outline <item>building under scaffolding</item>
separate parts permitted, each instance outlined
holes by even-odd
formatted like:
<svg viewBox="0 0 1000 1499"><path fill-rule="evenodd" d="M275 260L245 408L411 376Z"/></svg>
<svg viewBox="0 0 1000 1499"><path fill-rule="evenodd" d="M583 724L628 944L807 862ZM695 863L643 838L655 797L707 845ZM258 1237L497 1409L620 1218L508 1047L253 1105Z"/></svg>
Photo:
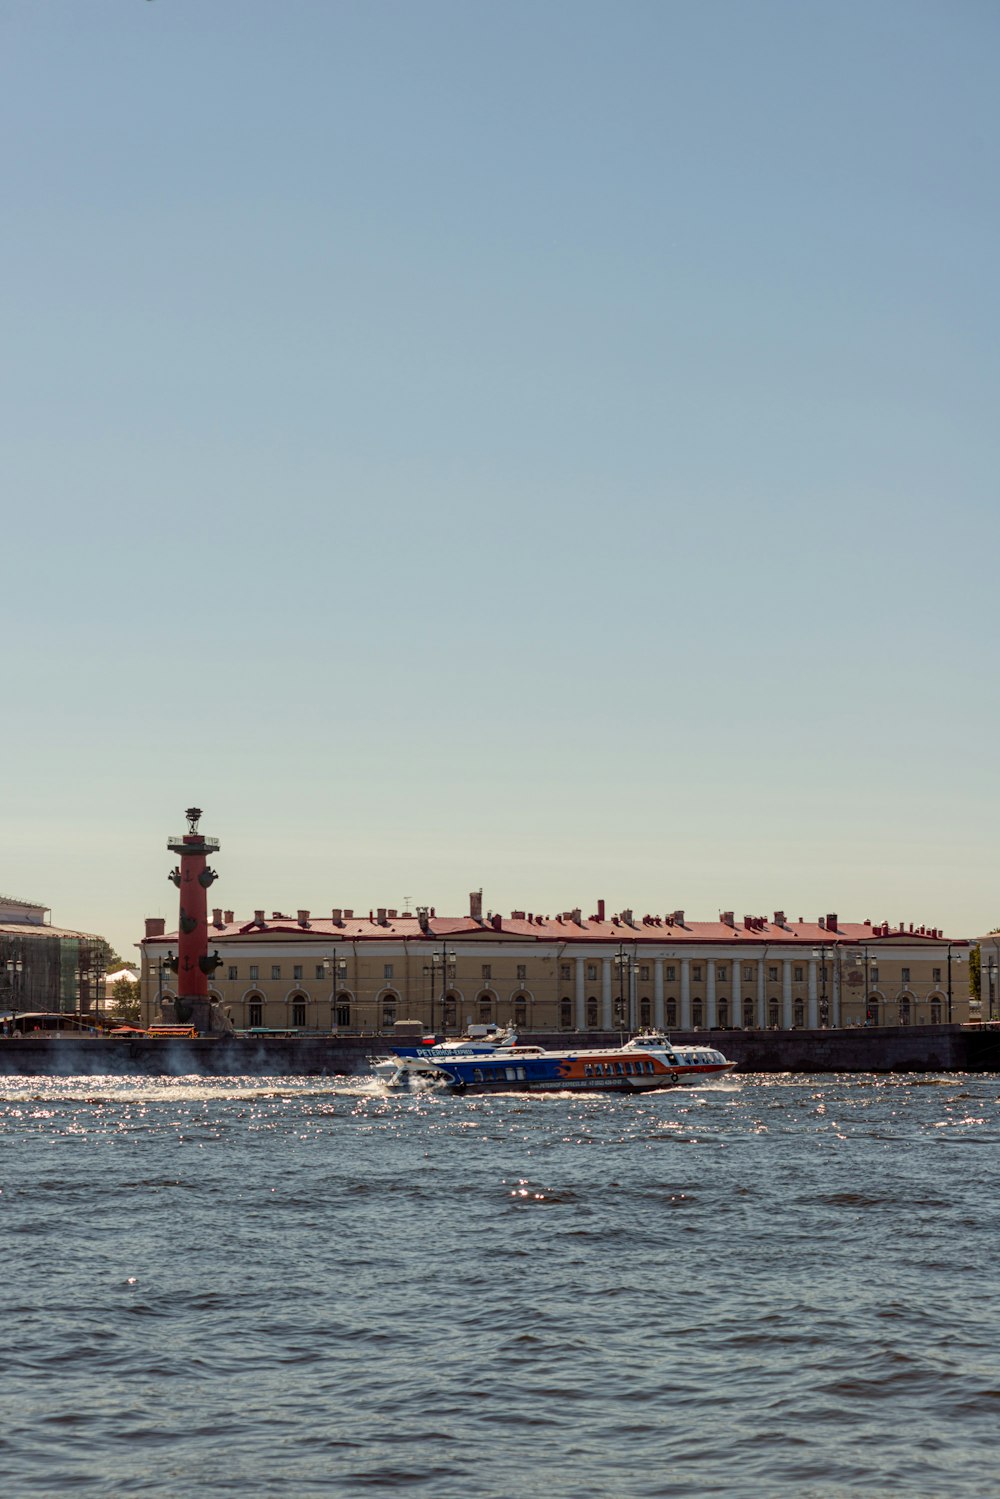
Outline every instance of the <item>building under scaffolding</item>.
<svg viewBox="0 0 1000 1499"><path fill-rule="evenodd" d="M52 926L49 907L0 895L0 1014L5 1015L37 1010L90 1013L99 1009L103 994L108 946L101 936Z"/></svg>

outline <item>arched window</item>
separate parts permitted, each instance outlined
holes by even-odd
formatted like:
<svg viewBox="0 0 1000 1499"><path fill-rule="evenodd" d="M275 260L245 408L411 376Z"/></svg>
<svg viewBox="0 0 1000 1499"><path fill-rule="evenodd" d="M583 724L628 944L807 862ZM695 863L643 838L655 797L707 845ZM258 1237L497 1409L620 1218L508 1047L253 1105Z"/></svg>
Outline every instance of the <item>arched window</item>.
<svg viewBox="0 0 1000 1499"><path fill-rule="evenodd" d="M779 1026L779 1005L777 999L770 999L768 1005L768 1024L770 1028L777 1029Z"/></svg>
<svg viewBox="0 0 1000 1499"><path fill-rule="evenodd" d="M599 1014L598 1001L596 997L592 996L587 999L587 1024L588 1028L597 1029L599 1021Z"/></svg>
<svg viewBox="0 0 1000 1499"><path fill-rule="evenodd" d="M805 1023L804 1008L804 1001L798 1000L794 1002L793 1013L793 1021L794 1027L803 1028Z"/></svg>
<svg viewBox="0 0 1000 1499"><path fill-rule="evenodd" d="M247 1001L247 1024L250 1029L263 1027L263 996L256 994L249 997Z"/></svg>
<svg viewBox="0 0 1000 1499"><path fill-rule="evenodd" d="M492 1023L493 1018L493 995L488 992L481 992L478 997L479 1023L484 1024Z"/></svg>
<svg viewBox="0 0 1000 1499"><path fill-rule="evenodd" d="M907 994L900 997L899 1012L899 1021L900 1025L909 1025L911 1022L911 1003L910 996Z"/></svg>
<svg viewBox="0 0 1000 1499"><path fill-rule="evenodd" d="M527 1022L527 996L523 994L517 994L514 1000L514 1023L516 1027L524 1027Z"/></svg>
<svg viewBox="0 0 1000 1499"><path fill-rule="evenodd" d="M388 1029L394 1025L397 1017L397 1000L398 996L391 992L387 992L382 998L382 1029Z"/></svg>
<svg viewBox="0 0 1000 1499"><path fill-rule="evenodd" d="M701 999L695 999L692 1005L692 1024L694 1028L700 1028L703 1023L703 1007Z"/></svg>
<svg viewBox="0 0 1000 1499"><path fill-rule="evenodd" d="M444 1007L443 1024L447 1027L454 1027L456 1024L456 1001L454 997L450 995L445 998Z"/></svg>
<svg viewBox="0 0 1000 1499"><path fill-rule="evenodd" d="M291 1024L293 1028L304 1028L306 1024L306 996L302 994L297 994L292 997L291 1004Z"/></svg>
<svg viewBox="0 0 1000 1499"><path fill-rule="evenodd" d="M651 1025L651 1004L648 997L643 997L640 1001L640 1023L642 1027L646 1028Z"/></svg>
<svg viewBox="0 0 1000 1499"><path fill-rule="evenodd" d="M753 1003L753 999L745 999L742 1006L743 1020L743 1026L748 1029L753 1028L754 1022Z"/></svg>
<svg viewBox="0 0 1000 1499"><path fill-rule="evenodd" d="M335 1023L338 1028L349 1028L351 1024L351 1012L350 995L341 993L337 998L335 1009Z"/></svg>
<svg viewBox="0 0 1000 1499"><path fill-rule="evenodd" d="M573 1022L573 1005L571 999L564 997L561 1002L560 1009L560 1020L561 1028L565 1030L572 1030Z"/></svg>
<svg viewBox="0 0 1000 1499"><path fill-rule="evenodd" d="M668 1027L676 1027L677 1023L677 1003L676 998L669 998L666 1003L666 1021Z"/></svg>
<svg viewBox="0 0 1000 1499"><path fill-rule="evenodd" d="M941 1024L942 1012L942 1005L940 999L932 999L930 1006L930 1024Z"/></svg>
<svg viewBox="0 0 1000 1499"><path fill-rule="evenodd" d="M729 1014L728 999L720 998L718 1002L718 1007L717 1022L719 1027L724 1028L728 1028L729 1020Z"/></svg>

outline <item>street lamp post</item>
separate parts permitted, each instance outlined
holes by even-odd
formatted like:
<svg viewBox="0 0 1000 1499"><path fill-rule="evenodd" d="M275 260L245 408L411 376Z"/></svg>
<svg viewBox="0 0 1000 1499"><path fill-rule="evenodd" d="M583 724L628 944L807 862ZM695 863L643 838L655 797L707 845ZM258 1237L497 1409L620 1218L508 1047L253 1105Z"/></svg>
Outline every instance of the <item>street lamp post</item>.
<svg viewBox="0 0 1000 1499"><path fill-rule="evenodd" d="M17 988L19 977L23 971L23 962L19 957L6 960L5 967L8 977L8 984L10 991L11 1018L10 1027L12 1033L17 1010Z"/></svg>
<svg viewBox="0 0 1000 1499"><path fill-rule="evenodd" d="M447 948L446 944L442 944L441 954L433 954L431 960L431 989L430 1028L431 1034L435 1034L434 1017L434 1004L437 974L440 972L442 988L441 997L441 1013L442 1025L445 1024L447 993L455 975L457 956L455 951Z"/></svg>
<svg viewBox="0 0 1000 1499"><path fill-rule="evenodd" d="M336 1023L338 990L343 982L346 982L347 961L338 955L334 955L325 960L324 967L331 980L331 1029Z"/></svg>
<svg viewBox="0 0 1000 1499"><path fill-rule="evenodd" d="M812 956L819 961L820 992L819 997L819 1022L821 1028L826 1028L829 1023L829 1000L827 990L827 953L833 951L824 944L812 950Z"/></svg>
<svg viewBox="0 0 1000 1499"><path fill-rule="evenodd" d="M626 954L624 944L620 944L617 956L613 960L618 971L619 985L619 1010L618 1017L620 1029L626 1026L634 1031L634 980L639 966L630 955Z"/></svg>
<svg viewBox="0 0 1000 1499"><path fill-rule="evenodd" d="M952 953L953 946L962 944L949 943L947 949L947 1007L948 1025L952 1024L953 1018L952 961L959 963L963 960L959 957L953 960Z"/></svg>

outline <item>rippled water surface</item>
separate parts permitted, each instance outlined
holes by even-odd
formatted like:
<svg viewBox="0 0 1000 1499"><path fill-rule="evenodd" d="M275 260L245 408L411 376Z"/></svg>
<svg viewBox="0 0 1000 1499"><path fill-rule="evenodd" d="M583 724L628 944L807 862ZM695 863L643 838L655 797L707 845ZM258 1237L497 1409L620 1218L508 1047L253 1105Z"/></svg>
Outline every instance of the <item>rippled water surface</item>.
<svg viewBox="0 0 1000 1499"><path fill-rule="evenodd" d="M385 1096L374 1083L308 1079L0 1079L0 1223L4 1261L0 1468L4 1495L411 1494L555 1499L671 1495L996 1495L1000 1321L994 1294L1000 1178L1000 1077L748 1078L644 1098Z"/></svg>

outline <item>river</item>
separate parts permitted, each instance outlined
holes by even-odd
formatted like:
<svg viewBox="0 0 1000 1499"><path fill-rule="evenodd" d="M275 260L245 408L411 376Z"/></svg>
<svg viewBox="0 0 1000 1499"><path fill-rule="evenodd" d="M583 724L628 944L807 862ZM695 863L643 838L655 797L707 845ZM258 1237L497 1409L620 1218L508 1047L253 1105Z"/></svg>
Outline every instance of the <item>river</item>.
<svg viewBox="0 0 1000 1499"><path fill-rule="evenodd" d="M963 1496L995 1494L1000 1385L1000 1320L993 1265L1000 1209L1000 1080L998 1076L748 1076L646 1097L387 1097L373 1081L281 1078L0 1078L0 1174L5 1352L0 1368L0 1469L5 1496L425 1495L440 1499L629 1499L650 1496Z"/></svg>

